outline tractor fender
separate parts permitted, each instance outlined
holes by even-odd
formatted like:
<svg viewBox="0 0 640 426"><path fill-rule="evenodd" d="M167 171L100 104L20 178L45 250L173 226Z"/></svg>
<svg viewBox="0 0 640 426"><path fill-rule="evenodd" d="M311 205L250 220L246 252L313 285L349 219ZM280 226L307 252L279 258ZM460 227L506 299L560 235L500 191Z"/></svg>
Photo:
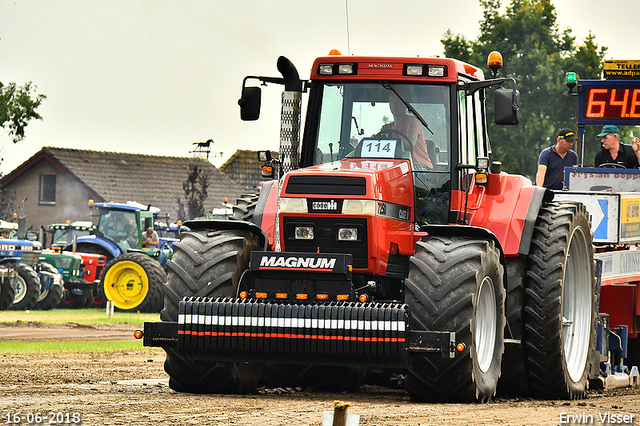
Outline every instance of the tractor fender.
<svg viewBox="0 0 640 426"><path fill-rule="evenodd" d="M474 226L458 225L422 225L419 232L427 232L428 235L436 236L457 237L463 237L489 240L494 241L500 253L500 262L506 269L506 262L504 252L501 243L496 235L488 229ZM505 273L503 284L506 289L507 278Z"/></svg>
<svg viewBox="0 0 640 426"><path fill-rule="evenodd" d="M241 230L248 231L258 236L263 250L267 250L268 242L267 235L263 232L261 228L252 222L232 220L190 220L183 223L192 230L204 229L227 230Z"/></svg>
<svg viewBox="0 0 640 426"><path fill-rule="evenodd" d="M535 225L541 207L543 203L552 201L554 197L554 192L543 187L536 186L534 189L524 222L518 253L522 255L528 255L530 248Z"/></svg>
<svg viewBox="0 0 640 426"><path fill-rule="evenodd" d="M5 264L8 263L20 263L21 259L20 257L7 257L0 259L0 266Z"/></svg>
<svg viewBox="0 0 640 426"><path fill-rule="evenodd" d="M96 245L102 248L108 252L114 257L121 256L119 255L124 254L120 248L113 242L107 239L98 237L94 235L89 236L85 236L77 238L77 244L85 244ZM64 251L72 251L72 245L64 247Z"/></svg>
<svg viewBox="0 0 640 426"><path fill-rule="evenodd" d="M267 205L268 199L269 201L271 191L274 186L275 180L271 180L263 183L253 216L253 221L257 226L262 227L263 218Z"/></svg>
<svg viewBox="0 0 640 426"><path fill-rule="evenodd" d="M554 192L545 188L532 185L528 179L511 175L506 175L501 178L500 186L492 189L478 186L474 190L474 197L470 197L469 210L472 214L469 226L484 228L496 235L500 242L501 248L506 257L528 254L538 214L542 205L546 202L553 200Z"/></svg>

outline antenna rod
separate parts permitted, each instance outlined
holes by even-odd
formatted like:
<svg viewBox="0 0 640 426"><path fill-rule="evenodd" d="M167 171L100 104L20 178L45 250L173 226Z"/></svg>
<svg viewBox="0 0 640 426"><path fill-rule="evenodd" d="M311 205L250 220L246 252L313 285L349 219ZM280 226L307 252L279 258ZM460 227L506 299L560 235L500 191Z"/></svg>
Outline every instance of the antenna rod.
<svg viewBox="0 0 640 426"><path fill-rule="evenodd" d="M350 42L349 23L349 19L348 4L348 0L345 0L346 16L347 37L348 49L348 55L351 55L350 48Z"/></svg>

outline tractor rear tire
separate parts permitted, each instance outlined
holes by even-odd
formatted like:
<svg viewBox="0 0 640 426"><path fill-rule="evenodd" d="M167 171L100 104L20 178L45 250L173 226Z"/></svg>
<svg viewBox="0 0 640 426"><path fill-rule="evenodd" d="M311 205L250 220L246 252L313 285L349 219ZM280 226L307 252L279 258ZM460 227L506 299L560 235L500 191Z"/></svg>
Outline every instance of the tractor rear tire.
<svg viewBox="0 0 640 426"><path fill-rule="evenodd" d="M597 318L596 305L597 293L591 231L588 214L583 204L567 202L553 202L542 205L537 219L528 260L527 282L525 286L525 344L531 389L535 397L554 399L576 399L585 397L588 379L596 343Z"/></svg>
<svg viewBox="0 0 640 426"><path fill-rule="evenodd" d="M456 353L455 359L444 358L439 354L426 354L419 352L409 352L406 388L414 401L432 401L487 402L494 396L500 372L504 343L505 314L504 309L505 294L503 280L504 268L500 261L500 252L493 241L478 240L461 237L446 237L426 236L416 244L415 253L410 259L409 277L405 280L405 303L409 305L411 329L416 330L443 331L455 332L456 343L464 343L464 351Z"/></svg>
<svg viewBox="0 0 640 426"><path fill-rule="evenodd" d="M236 204L232 206L233 212L231 218L233 220L238 220L252 222L253 217L256 207L259 196L258 194L244 194L240 196L242 197L236 199Z"/></svg>
<svg viewBox="0 0 640 426"><path fill-rule="evenodd" d="M181 233L181 241L173 244L174 255L167 265L167 284L162 288L165 295L164 308L161 313L161 321L177 321L179 301L184 297L236 297L236 291L233 278L239 269L238 260L247 244L255 238L250 232L237 230L192 230ZM248 393L254 391L262 376L262 365L247 363L225 363L210 361L201 361L195 362L182 358L175 349L165 348L167 355L165 363L165 370L170 376L169 386L174 390L180 392L205 393Z"/></svg>
<svg viewBox="0 0 640 426"><path fill-rule="evenodd" d="M8 274L6 274L0 282L0 311L7 310L12 304L15 297L15 289L12 283L12 279L9 278Z"/></svg>
<svg viewBox="0 0 640 426"><path fill-rule="evenodd" d="M46 295L35 304L34 309L39 310L50 310L56 308L62 300L64 296L64 282L62 276L55 267L47 263L41 262L40 265L41 269L52 274L57 274L59 281L51 283L51 284Z"/></svg>
<svg viewBox="0 0 640 426"><path fill-rule="evenodd" d="M120 311L159 312L162 308L162 286L166 281L166 274L156 259L142 253L133 252L119 256L109 261L105 266L100 285L107 299L113 302L115 307Z"/></svg>
<svg viewBox="0 0 640 426"><path fill-rule="evenodd" d="M15 297L12 306L8 309L13 310L28 310L34 307L40 295L41 286L39 278L35 270L29 265L19 263L15 263L9 266L18 273L17 285L15 293Z"/></svg>

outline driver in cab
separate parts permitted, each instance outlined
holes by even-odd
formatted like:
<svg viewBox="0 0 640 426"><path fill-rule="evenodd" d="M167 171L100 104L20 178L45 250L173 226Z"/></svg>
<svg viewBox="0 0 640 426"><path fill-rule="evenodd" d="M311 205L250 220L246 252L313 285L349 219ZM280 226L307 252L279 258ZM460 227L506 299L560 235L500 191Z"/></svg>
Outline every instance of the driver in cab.
<svg viewBox="0 0 640 426"><path fill-rule="evenodd" d="M419 120L414 116L407 114L407 109L403 102L394 94L390 96L389 105L394 121L382 126L380 133L384 133L387 130L395 130L407 136L410 140L413 149L412 156L413 162L423 166L430 170L433 169L433 164L429 156L421 124ZM400 137L404 140L406 138Z"/></svg>
<svg viewBox="0 0 640 426"><path fill-rule="evenodd" d="M624 168L635 169L639 168L640 158L640 139L637 137L633 138L631 147L620 142L620 132L616 125L605 125L597 137L601 138L602 148L595 156L595 167L607 167L608 164L617 165Z"/></svg>

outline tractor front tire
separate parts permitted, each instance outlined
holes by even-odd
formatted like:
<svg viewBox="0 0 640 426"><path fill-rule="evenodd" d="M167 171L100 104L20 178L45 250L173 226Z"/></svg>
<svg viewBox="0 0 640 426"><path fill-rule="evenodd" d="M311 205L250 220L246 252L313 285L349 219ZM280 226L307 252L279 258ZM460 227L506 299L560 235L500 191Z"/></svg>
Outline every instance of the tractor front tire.
<svg viewBox="0 0 640 426"><path fill-rule="evenodd" d="M411 329L418 330L455 332L455 342L464 344L464 351L456 353L455 358L444 358L439 354L425 354L421 352L409 352L406 388L414 401L486 402L494 396L500 372L504 343L505 314L504 309L505 294L503 280L504 268L500 261L500 253L494 242L461 237L446 237L426 236L416 244L415 253L410 259L409 277L405 280L405 302L410 308Z"/></svg>
<svg viewBox="0 0 640 426"><path fill-rule="evenodd" d="M41 262L39 267L46 272L57 274L58 280L55 282L51 283L46 295L39 300L38 300L33 309L40 310L50 310L57 307L64 297L64 282L62 276L55 267L47 263Z"/></svg>
<svg viewBox="0 0 640 426"><path fill-rule="evenodd" d="M167 265L167 282L163 289L165 295L164 308L161 313L161 321L177 321L178 313L178 304L183 297L235 297L236 293L233 276L237 274L239 257L243 257L243 251L254 238L250 232L237 230L192 230L181 233L181 241L173 244L174 255ZM166 348L167 356L165 363L165 370L170 376L169 386L174 390L180 392L205 393L248 393L254 391L262 377L262 365L247 363L224 363L212 361L193 362L180 356L176 349Z"/></svg>
<svg viewBox="0 0 640 426"><path fill-rule="evenodd" d="M162 286L166 281L166 274L156 259L145 254L134 252L119 256L109 261L105 266L101 281L101 286L107 299L113 302L115 307L121 311L159 312L162 308Z"/></svg>
<svg viewBox="0 0 640 426"><path fill-rule="evenodd" d="M537 218L528 260L527 282L525 288L525 339L530 385L534 395L541 398L558 399L572 399L585 398L588 378L596 343L597 317L596 306L597 292L591 231L588 214L583 204L566 202L553 202L543 205Z"/></svg>
<svg viewBox="0 0 640 426"><path fill-rule="evenodd" d="M8 309L15 310L28 310L33 308L37 302L40 295L41 286L39 278L35 270L29 265L19 263L15 263L9 266L18 273L16 289L15 290L15 297L12 306Z"/></svg>
<svg viewBox="0 0 640 426"><path fill-rule="evenodd" d="M0 311L8 309L12 304L14 300L15 296L15 288L12 282L13 279L9 277L9 273L5 273L0 282Z"/></svg>

